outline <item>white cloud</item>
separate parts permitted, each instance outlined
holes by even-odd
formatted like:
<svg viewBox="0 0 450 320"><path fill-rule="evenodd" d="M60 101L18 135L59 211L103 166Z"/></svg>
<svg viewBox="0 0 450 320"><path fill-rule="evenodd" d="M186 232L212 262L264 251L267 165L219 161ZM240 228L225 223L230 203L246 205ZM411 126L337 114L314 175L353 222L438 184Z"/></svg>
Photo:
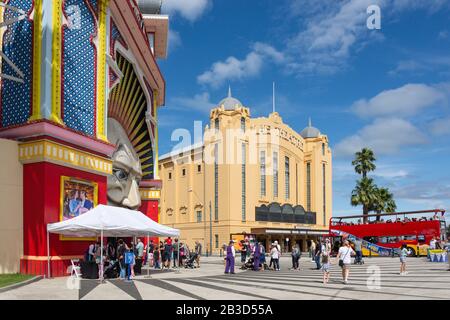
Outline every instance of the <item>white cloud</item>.
<svg viewBox="0 0 450 320"><path fill-rule="evenodd" d="M233 56L229 57L224 61L214 62L210 69L197 77L198 84L209 85L215 88L217 88L227 81L240 80L258 75L261 71L265 61L273 61L276 63L282 63L285 59L284 55L268 44L260 43L255 43L252 48L252 50L244 59L240 60Z"/></svg>
<svg viewBox="0 0 450 320"><path fill-rule="evenodd" d="M403 74L421 74L427 72L439 73L443 73L447 72L450 68L450 58L445 55L440 56L435 54L434 56L418 57L413 58L415 59L403 60L398 62L395 68L387 73L391 76L399 76Z"/></svg>
<svg viewBox="0 0 450 320"><path fill-rule="evenodd" d="M395 118L386 118L382 119L377 119L371 124L363 128L355 134L344 139L335 146L335 154L338 156L349 156L354 155L354 153L364 147L369 147L378 155L389 154L393 154L401 151L403 147L425 144L427 140L425 136L422 132L409 122L403 119Z"/></svg>
<svg viewBox="0 0 450 320"><path fill-rule="evenodd" d="M450 117L446 118L438 119L431 123L430 130L432 134L437 136L446 135L450 134Z"/></svg>
<svg viewBox="0 0 450 320"><path fill-rule="evenodd" d="M340 5L324 5L323 1L318 1L314 4L309 1L298 1L306 6L317 6L321 5L322 10L308 8L307 11L313 14L301 18L306 18L306 28L298 33L288 41L287 50L291 56L295 57L295 62L290 64L289 68L295 72L306 73L323 73L327 74L336 72L344 65L351 52L352 47L361 39L363 34L370 35L366 26L367 13L366 12L368 6L374 4L374 0L351 0L340 2Z"/></svg>
<svg viewBox="0 0 450 320"><path fill-rule="evenodd" d="M195 21L204 14L207 9L209 9L212 4L212 0L164 0L163 3L162 12L170 14L179 14L184 18L190 21Z"/></svg>
<svg viewBox="0 0 450 320"><path fill-rule="evenodd" d="M197 94L193 97L176 97L170 100L170 104L173 108L173 109L189 111L192 110L209 113L211 109L216 105L210 101L210 96L208 92L204 92L200 94Z"/></svg>
<svg viewBox="0 0 450 320"><path fill-rule="evenodd" d="M362 117L383 116L394 116L398 117L414 115L426 108L435 106L441 103L446 103L447 99L445 94L441 89L443 88L434 87L423 84L409 84L396 89L384 91L369 100L365 99L361 99L353 104L352 109L356 114Z"/></svg>
<svg viewBox="0 0 450 320"><path fill-rule="evenodd" d="M349 58L366 46L384 40L383 27L403 12L409 10L426 10L430 15L449 6L449 0L426 1L420 0L343 0L339 1L319 0L291 0L283 18L291 19L294 24L300 26L296 34L287 41L286 53L293 59L288 66L288 71L302 75L315 74L334 74L347 66ZM380 5L382 17L381 31L367 29L366 23L368 16L366 9L371 5Z"/></svg>
<svg viewBox="0 0 450 320"><path fill-rule="evenodd" d="M180 34L176 31L171 29L170 28L168 37L169 41L169 53L174 50L178 47L182 45L182 42Z"/></svg>

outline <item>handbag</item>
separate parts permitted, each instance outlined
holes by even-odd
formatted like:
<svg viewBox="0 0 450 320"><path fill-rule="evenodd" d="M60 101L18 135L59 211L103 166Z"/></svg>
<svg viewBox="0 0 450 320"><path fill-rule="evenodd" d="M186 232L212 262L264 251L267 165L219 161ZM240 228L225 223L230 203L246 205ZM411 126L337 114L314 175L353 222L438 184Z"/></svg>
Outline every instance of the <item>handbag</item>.
<svg viewBox="0 0 450 320"><path fill-rule="evenodd" d="M348 254L350 250L349 248L347 251L347 252L343 258L339 260L339 265L341 268L344 267L344 260L345 258Z"/></svg>

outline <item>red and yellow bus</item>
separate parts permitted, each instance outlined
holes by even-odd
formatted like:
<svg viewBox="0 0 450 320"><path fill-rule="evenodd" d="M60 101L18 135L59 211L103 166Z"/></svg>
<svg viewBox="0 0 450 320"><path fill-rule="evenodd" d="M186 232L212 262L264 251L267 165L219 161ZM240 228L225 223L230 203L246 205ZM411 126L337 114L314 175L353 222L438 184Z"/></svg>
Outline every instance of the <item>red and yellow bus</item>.
<svg viewBox="0 0 450 320"><path fill-rule="evenodd" d="M332 230L337 230L357 237L381 247L388 248L400 248L402 244L406 244L411 256L422 255L426 255L430 242L434 238L437 240L445 240L446 234L445 210L441 209L433 209L435 210L373 214L366 216L366 223L363 222L365 216L361 215L341 217L332 217L330 220L330 234L332 234ZM363 256L376 256L377 254L362 247Z"/></svg>

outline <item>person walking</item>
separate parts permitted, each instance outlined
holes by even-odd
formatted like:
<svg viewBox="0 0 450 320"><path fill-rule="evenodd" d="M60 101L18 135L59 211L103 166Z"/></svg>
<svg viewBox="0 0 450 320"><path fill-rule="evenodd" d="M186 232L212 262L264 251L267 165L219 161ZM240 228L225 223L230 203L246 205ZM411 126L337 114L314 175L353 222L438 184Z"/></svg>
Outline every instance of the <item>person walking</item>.
<svg viewBox="0 0 450 320"><path fill-rule="evenodd" d="M280 252L277 245L274 243L271 250L271 257L273 261L274 266L274 270L276 271L280 271L280 263L279 265Z"/></svg>
<svg viewBox="0 0 450 320"><path fill-rule="evenodd" d="M259 271L260 259L260 253L261 255L260 249L261 251L259 242L257 242L255 243L254 252L254 271Z"/></svg>
<svg viewBox="0 0 450 320"><path fill-rule="evenodd" d="M149 266L149 267L153 267L154 265L154 255L155 245L153 244L153 240L150 240L150 242L147 247L147 258Z"/></svg>
<svg viewBox="0 0 450 320"><path fill-rule="evenodd" d="M314 260L316 264L316 269L319 270L321 269L321 258L323 246L320 240L319 239L315 248L314 259Z"/></svg>
<svg viewBox="0 0 450 320"><path fill-rule="evenodd" d="M314 240L311 240L310 251L311 262L315 262L315 258L316 244Z"/></svg>
<svg viewBox="0 0 450 320"><path fill-rule="evenodd" d="M171 265L171 260L173 252L172 242L170 238L170 236L165 242L164 246L165 264L165 269L170 269Z"/></svg>
<svg viewBox="0 0 450 320"><path fill-rule="evenodd" d="M247 256L247 246L244 240L242 240L240 241L241 249L241 253L240 251L241 257L241 263L244 264L245 264L245 263Z"/></svg>
<svg viewBox="0 0 450 320"><path fill-rule="evenodd" d="M354 249L356 254L355 259L355 264L361 264L362 262L362 241L359 239L355 239L354 244Z"/></svg>
<svg viewBox="0 0 450 320"><path fill-rule="evenodd" d="M226 249L226 261L225 274L234 274L235 272L234 268L235 264L235 255L234 240L230 240L229 244Z"/></svg>
<svg viewBox="0 0 450 320"><path fill-rule="evenodd" d="M349 240L345 240L343 244L339 249L338 253L337 258L339 261L339 265L342 269L342 275L344 284L347 284L350 270L351 260L351 256L356 254L350 245Z"/></svg>
<svg viewBox="0 0 450 320"><path fill-rule="evenodd" d="M180 247L178 239L175 239L175 241L173 245L173 268L178 268L180 266L179 263L179 259Z"/></svg>
<svg viewBox="0 0 450 320"><path fill-rule="evenodd" d="M161 269L160 262L160 257L161 255L159 246L155 246L153 252L153 263L154 269Z"/></svg>
<svg viewBox="0 0 450 320"><path fill-rule="evenodd" d="M266 256L266 251L264 246L261 242L260 245L260 249L261 247L260 253L261 251L260 260L261 269L260 270L262 271L266 269L265 267L266 265L266 259L265 254Z"/></svg>
<svg viewBox="0 0 450 320"><path fill-rule="evenodd" d="M292 266L291 270L298 270L299 268L300 250L298 246L299 245L294 245L293 247L292 245L292 250L291 254L292 260Z"/></svg>
<svg viewBox="0 0 450 320"><path fill-rule="evenodd" d="M408 273L406 270L406 261L408 254L407 244L403 243L401 248L400 255L400 275L407 275Z"/></svg>
<svg viewBox="0 0 450 320"><path fill-rule="evenodd" d="M122 239L119 239L118 241L118 245L116 250L120 268L120 277L121 279L125 279L126 275L125 254L125 253L127 250L126 245Z"/></svg>
<svg viewBox="0 0 450 320"><path fill-rule="evenodd" d="M322 253L322 259L321 257L323 276L323 284L327 284L328 283L330 278L330 274L331 260L329 252L326 251Z"/></svg>
<svg viewBox="0 0 450 320"><path fill-rule="evenodd" d="M195 260L197 264L197 268L200 268L200 257L202 253L202 246L200 242L199 241L195 241L195 250L196 256Z"/></svg>
<svg viewBox="0 0 450 320"><path fill-rule="evenodd" d="M136 241L138 242L135 248L136 252L136 264L135 271L137 274L141 274L142 264L143 264L144 250L144 245L140 238Z"/></svg>

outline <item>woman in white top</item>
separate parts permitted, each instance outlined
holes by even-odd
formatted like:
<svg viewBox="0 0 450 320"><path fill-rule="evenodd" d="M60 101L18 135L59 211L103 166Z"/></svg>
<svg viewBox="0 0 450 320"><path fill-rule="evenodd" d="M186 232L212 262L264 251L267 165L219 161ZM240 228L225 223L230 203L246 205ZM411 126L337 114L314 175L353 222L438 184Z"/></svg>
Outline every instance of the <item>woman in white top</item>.
<svg viewBox="0 0 450 320"><path fill-rule="evenodd" d="M271 257L273 261L274 265L274 270L276 271L280 271L280 267L279 262L280 252L276 244L275 243L272 247L271 252Z"/></svg>
<svg viewBox="0 0 450 320"><path fill-rule="evenodd" d="M342 273L344 284L348 284L348 278L350 269L351 261L351 256L355 256L355 253L350 244L348 240L345 240L343 246L339 248L339 251L337 257L339 261L339 265L340 265L342 269Z"/></svg>

